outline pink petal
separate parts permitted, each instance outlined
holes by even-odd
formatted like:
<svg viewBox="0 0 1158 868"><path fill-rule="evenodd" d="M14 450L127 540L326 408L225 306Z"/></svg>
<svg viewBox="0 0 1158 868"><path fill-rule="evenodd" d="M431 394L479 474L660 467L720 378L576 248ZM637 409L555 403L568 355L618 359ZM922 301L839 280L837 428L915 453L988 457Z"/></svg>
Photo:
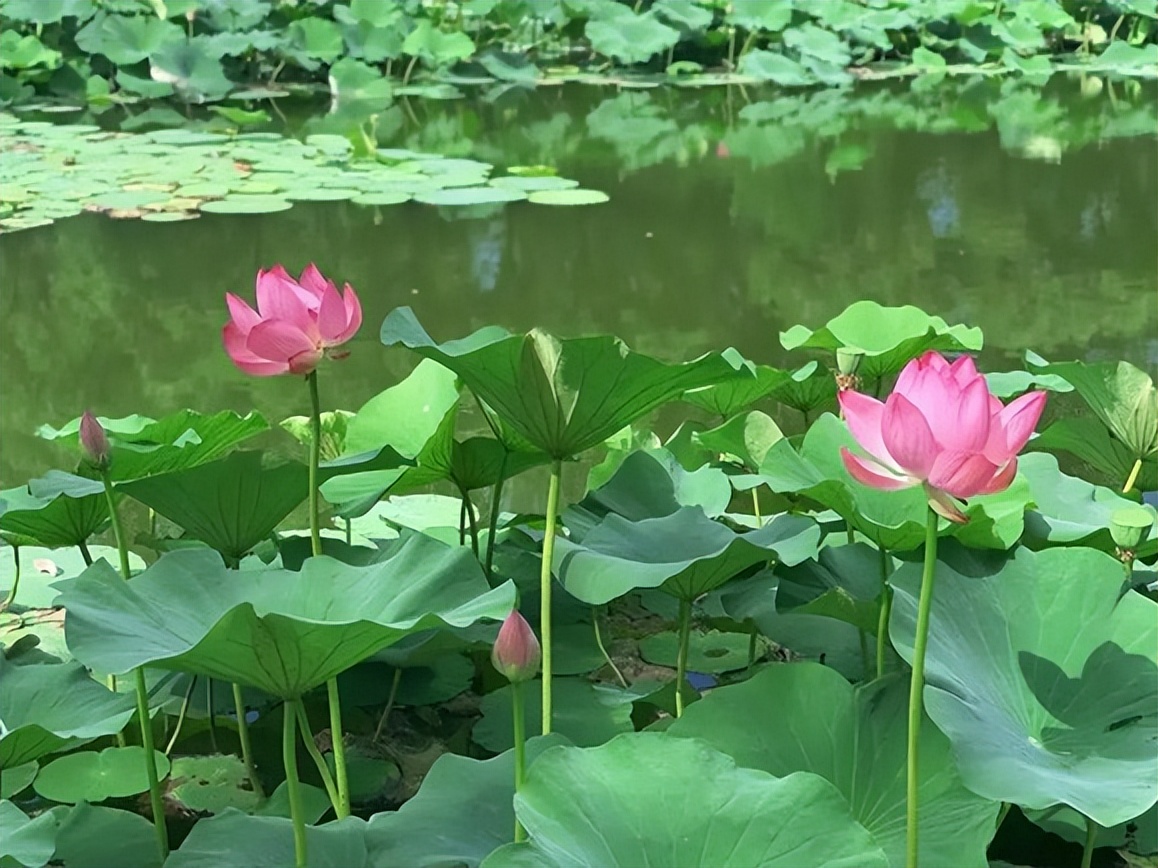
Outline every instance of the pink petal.
<svg viewBox="0 0 1158 868"><path fill-rule="evenodd" d="M323 342L327 345L336 345L342 342L342 337L348 327L348 318L345 304L342 297L334 285L327 285L322 294L317 316L317 325L319 334Z"/></svg>
<svg viewBox="0 0 1158 868"><path fill-rule="evenodd" d="M988 460L983 454L958 451L944 451L938 456L927 478L929 485L942 490L958 498L963 499L982 493L998 472L999 467Z"/></svg>
<svg viewBox="0 0 1158 868"><path fill-rule="evenodd" d="M232 320L242 333L248 333L261 319L260 314L251 307L243 299L232 293L226 293L227 306Z"/></svg>
<svg viewBox="0 0 1158 868"><path fill-rule="evenodd" d="M895 392L886 401L882 417L882 434L885 447L900 469L907 474L920 479L926 479L941 449L938 444L922 411L902 394Z"/></svg>
<svg viewBox="0 0 1158 868"><path fill-rule="evenodd" d="M967 355L963 355L950 365L950 369L957 384L963 389L970 385L972 382L981 377L971 356Z"/></svg>
<svg viewBox="0 0 1158 868"><path fill-rule="evenodd" d="M247 374L259 376L271 376L289 372L288 363L271 361L258 357L246 346L247 334L239 329L235 322L231 321L223 327L223 343L226 351L234 365Z"/></svg>
<svg viewBox="0 0 1158 868"><path fill-rule="evenodd" d="M933 364L925 364L916 368L903 382L899 378L894 391L903 395L918 408L930 423L935 425L937 419L944 418L946 409L954 405L960 394L960 388L943 359L940 367Z"/></svg>
<svg viewBox="0 0 1158 868"><path fill-rule="evenodd" d="M328 286L336 289L332 281L327 280L314 263L310 263L303 270L298 282L300 286L320 302Z"/></svg>
<svg viewBox="0 0 1158 868"><path fill-rule="evenodd" d="M292 357L289 361L289 370L291 373L303 375L311 373L324 356L324 351L319 348L301 352Z"/></svg>
<svg viewBox="0 0 1158 868"><path fill-rule="evenodd" d="M291 359L303 353L314 353L320 349L311 337L291 323L281 320L264 320L249 333L246 343L247 349L260 359L289 365Z"/></svg>
<svg viewBox="0 0 1158 868"><path fill-rule="evenodd" d="M939 515L955 523L964 524L969 522L969 518L960 508L954 498L945 492L927 485L926 490L929 506Z"/></svg>
<svg viewBox="0 0 1158 868"><path fill-rule="evenodd" d="M309 305L314 298L286 276L283 268L278 275L279 266L269 272L259 272L256 291L258 311L264 320L283 320L296 326L302 331L308 333L314 322Z"/></svg>
<svg viewBox="0 0 1158 868"><path fill-rule="evenodd" d="M882 462L889 463L894 462L884 444L881 431L881 420L885 405L881 401L854 390L846 390L838 394L838 401L845 420L855 440L867 452Z"/></svg>
<svg viewBox="0 0 1158 868"><path fill-rule="evenodd" d="M343 300L347 315L347 327L341 338L341 342L347 341L357 333L363 321L361 304L359 298L353 288L347 283L344 287L344 295Z"/></svg>
<svg viewBox="0 0 1158 868"><path fill-rule="evenodd" d="M993 494L1004 490L1009 487L1016 475L1018 463L1015 456L991 479L978 494Z"/></svg>
<svg viewBox="0 0 1158 868"><path fill-rule="evenodd" d="M1004 432L1005 447L1008 452L1008 457L1015 455L1022 449L1032 434L1043 411L1048 396L1045 391L1034 391L1021 396L1012 402L1002 410L997 421Z"/></svg>
<svg viewBox="0 0 1158 868"><path fill-rule="evenodd" d="M889 469L870 459L865 459L853 454L845 447L841 447L840 452L843 464L851 476L859 482L867 486L881 490L891 491L912 487L919 484L919 480L909 477L895 475Z"/></svg>
<svg viewBox="0 0 1158 868"><path fill-rule="evenodd" d="M947 408L947 412L931 420L936 439L945 449L973 452L981 452L988 442L991 424L990 407L990 395L986 381L981 377L975 377L962 391L953 406Z"/></svg>

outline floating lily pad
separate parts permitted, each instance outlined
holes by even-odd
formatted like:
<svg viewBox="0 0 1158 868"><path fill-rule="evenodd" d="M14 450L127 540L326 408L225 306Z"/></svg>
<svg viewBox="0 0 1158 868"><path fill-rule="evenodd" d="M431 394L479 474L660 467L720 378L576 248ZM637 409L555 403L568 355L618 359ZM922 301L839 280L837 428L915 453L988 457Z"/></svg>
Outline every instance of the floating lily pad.
<svg viewBox="0 0 1158 868"><path fill-rule="evenodd" d="M403 192L380 191L382 192L364 192L352 197L351 201L355 204L367 206L387 206L401 204L411 200L411 195Z"/></svg>
<svg viewBox="0 0 1158 868"><path fill-rule="evenodd" d="M170 212L152 212L141 215L141 219L147 222L167 223L184 221L196 219L200 217L200 213L189 211L172 211Z"/></svg>
<svg viewBox="0 0 1158 868"><path fill-rule="evenodd" d="M521 191L491 187L454 187L417 193L414 199L425 204L444 206L463 206L512 202L527 199L527 194Z"/></svg>
<svg viewBox="0 0 1158 868"><path fill-rule="evenodd" d="M211 756L182 757L172 761L169 793L187 808L194 811L217 814L229 807L248 812L252 811L261 801L249 785L248 774L244 763L234 755Z"/></svg>
<svg viewBox="0 0 1158 868"><path fill-rule="evenodd" d="M284 198L293 201L314 201L319 202L348 200L358 195L358 191L353 189L328 188L319 186L319 187L300 189L290 189L285 191Z"/></svg>
<svg viewBox="0 0 1158 868"><path fill-rule="evenodd" d="M205 201L199 207L200 211L207 213L220 214L257 214L272 213L287 210L292 207L292 203L284 198L265 195L231 195L222 199Z"/></svg>
<svg viewBox="0 0 1158 868"><path fill-rule="evenodd" d="M554 176L521 176L516 175L495 178L490 180L491 186L520 190L527 192L572 189L578 187L578 181Z"/></svg>
<svg viewBox="0 0 1158 868"><path fill-rule="evenodd" d="M527 200L534 204L561 206L571 206L597 204L609 201L609 195L600 191L585 189L557 189L553 190L540 190L528 194Z"/></svg>
<svg viewBox="0 0 1158 868"><path fill-rule="evenodd" d="M690 672L720 673L744 669L749 663L749 638L748 634L692 631L689 636L689 645L687 667ZM649 662L674 668L677 662L678 648L678 634L669 631L648 637L641 642L639 648L642 657Z"/></svg>
<svg viewBox="0 0 1158 868"><path fill-rule="evenodd" d="M66 755L54 760L43 767L34 783L35 791L44 798L61 803L99 802L109 798L130 796L148 789L147 771L144 767L144 749L137 746L107 748L99 752L83 751ZM154 751L155 763L158 777L163 780L169 772L169 760L162 752Z"/></svg>

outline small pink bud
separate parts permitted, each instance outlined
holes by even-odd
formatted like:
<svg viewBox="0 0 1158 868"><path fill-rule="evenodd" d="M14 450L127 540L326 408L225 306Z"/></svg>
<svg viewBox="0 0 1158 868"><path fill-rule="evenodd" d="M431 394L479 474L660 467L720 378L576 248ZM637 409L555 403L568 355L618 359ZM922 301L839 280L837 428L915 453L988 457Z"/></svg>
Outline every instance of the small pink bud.
<svg viewBox="0 0 1158 868"><path fill-rule="evenodd" d="M99 467L107 466L110 454L110 445L105 431L97 419L90 411L86 411L83 415L81 420L79 434L81 444L84 451L90 460Z"/></svg>
<svg viewBox="0 0 1158 868"><path fill-rule="evenodd" d="M531 627L518 610L512 610L502 625L492 651L491 659L495 669L504 675L512 682L521 682L533 679L539 670L541 654L540 645Z"/></svg>

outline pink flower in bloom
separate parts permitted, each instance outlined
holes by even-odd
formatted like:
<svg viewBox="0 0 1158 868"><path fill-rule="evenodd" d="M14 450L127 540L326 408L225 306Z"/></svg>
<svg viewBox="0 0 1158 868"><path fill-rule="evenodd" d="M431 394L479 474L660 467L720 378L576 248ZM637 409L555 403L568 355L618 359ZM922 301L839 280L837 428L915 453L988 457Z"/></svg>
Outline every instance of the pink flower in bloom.
<svg viewBox="0 0 1158 868"><path fill-rule="evenodd" d="M95 416L89 411L85 411L81 418L79 430L79 437L82 448L90 460L99 467L107 465L110 455L110 445L105 431Z"/></svg>
<svg viewBox="0 0 1158 868"><path fill-rule="evenodd" d="M988 384L967 355L950 364L938 353L931 351L909 363L900 374L893 391L884 403L853 390L839 393L840 405L853 437L869 457L861 457L842 447L841 456L848 472L861 483L882 490L896 490L924 484L932 508L945 517L961 523L967 520L954 500L1005 490L1016 476L1018 453L1029 439L1045 405L1046 393L1039 390L1019 397L1007 406L989 392Z"/></svg>
<svg viewBox="0 0 1158 868"><path fill-rule="evenodd" d="M314 265L310 263L303 271L299 279L294 281L280 264L267 271L259 271L256 280L257 311L231 292L225 295L232 319L223 328L223 344L233 363L247 373L259 376L270 376L287 373L304 375L312 372L324 356L339 358L346 354L334 351L354 336L361 324L362 314L359 299L348 283L340 294L334 283L326 279Z"/></svg>
<svg viewBox="0 0 1158 868"><path fill-rule="evenodd" d="M512 682L520 682L533 679L538 672L541 656L540 645L527 621L516 609L511 612L502 625L492 650L491 659L495 669L504 675Z"/></svg>

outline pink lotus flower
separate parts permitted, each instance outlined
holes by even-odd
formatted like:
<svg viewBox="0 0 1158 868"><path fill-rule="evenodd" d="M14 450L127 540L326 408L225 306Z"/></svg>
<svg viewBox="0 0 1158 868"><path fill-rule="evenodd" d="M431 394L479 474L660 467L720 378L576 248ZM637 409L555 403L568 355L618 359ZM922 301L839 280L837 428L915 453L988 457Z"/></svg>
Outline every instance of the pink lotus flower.
<svg viewBox="0 0 1158 868"><path fill-rule="evenodd" d="M106 433L103 427L94 415L89 411L85 411L81 419L79 429L79 437L82 448L89 459L95 466L102 467L107 466L110 456L110 444Z"/></svg>
<svg viewBox="0 0 1158 868"><path fill-rule="evenodd" d="M541 656L540 645L530 626L523 616L515 608L508 616L501 627L492 651L491 659L495 669L504 675L512 682L521 682L533 679L538 672Z"/></svg>
<svg viewBox="0 0 1158 868"><path fill-rule="evenodd" d="M326 279L314 265L310 263L295 282L280 264L267 271L259 271L256 280L257 311L231 292L225 295L232 319L223 328L223 344L233 363L247 373L259 376L270 376L287 373L303 375L311 373L324 356L340 358L346 354L334 351L352 338L361 325L362 315L359 299L348 283L340 294L334 283Z"/></svg>
<svg viewBox="0 0 1158 868"><path fill-rule="evenodd" d="M841 391L838 400L853 437L870 457L861 457L842 447L841 456L848 472L861 483L882 490L896 490L924 484L932 508L945 517L958 522L968 521L954 500L998 492L1008 487L1017 473L1017 454L1029 439L1045 405L1046 393L1039 390L1022 396L1006 406L988 391L988 384L967 355L950 364L939 354L931 351L905 366L885 403L855 391Z"/></svg>

